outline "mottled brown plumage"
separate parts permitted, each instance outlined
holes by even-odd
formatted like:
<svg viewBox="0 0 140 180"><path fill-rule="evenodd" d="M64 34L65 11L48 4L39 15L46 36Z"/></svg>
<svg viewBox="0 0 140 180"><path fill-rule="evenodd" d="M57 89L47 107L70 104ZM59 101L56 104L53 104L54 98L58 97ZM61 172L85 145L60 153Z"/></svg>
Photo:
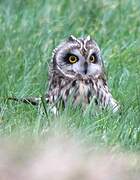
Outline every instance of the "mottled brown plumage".
<svg viewBox="0 0 140 180"><path fill-rule="evenodd" d="M84 108L94 99L95 104L100 107L105 108L110 107L113 111L117 111L119 107L118 103L116 101L112 96L108 88L106 78L105 76L103 63L100 50L96 42L89 37L85 38L78 39L73 36L72 35L69 39L63 42L54 50L52 58L49 82L49 86L48 90L46 94L46 101L50 104L58 104L60 101L65 107L69 98L71 97L73 105L74 106L81 104Z"/></svg>

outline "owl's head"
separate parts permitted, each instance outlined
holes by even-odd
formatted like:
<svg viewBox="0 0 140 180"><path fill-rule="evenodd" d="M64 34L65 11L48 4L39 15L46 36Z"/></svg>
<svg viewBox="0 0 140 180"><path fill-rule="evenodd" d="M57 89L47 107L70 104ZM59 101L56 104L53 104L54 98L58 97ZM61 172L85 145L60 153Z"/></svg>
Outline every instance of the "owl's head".
<svg viewBox="0 0 140 180"><path fill-rule="evenodd" d="M91 36L89 36L86 38L77 38L73 36L70 36L67 40L63 42L54 50L53 59L53 69L58 70L66 76L69 77L75 77L79 74L83 76L84 77L88 76L92 76L101 75L103 72L103 64L101 56L101 52L96 42L89 37Z"/></svg>

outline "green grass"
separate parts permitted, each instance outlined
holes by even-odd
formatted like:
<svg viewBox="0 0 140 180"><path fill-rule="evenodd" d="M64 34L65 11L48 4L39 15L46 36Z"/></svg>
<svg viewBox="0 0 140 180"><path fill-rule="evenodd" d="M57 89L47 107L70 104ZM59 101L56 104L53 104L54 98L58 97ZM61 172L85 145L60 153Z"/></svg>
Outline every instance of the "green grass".
<svg viewBox="0 0 140 180"><path fill-rule="evenodd" d="M0 94L1 98L0 105L0 136L11 136L16 134L20 138L24 137L28 135L38 137L50 134L72 134L72 136L80 138L81 143L85 142L94 144L96 143L105 146L121 147L130 150L140 150L140 0L106 0L108 1L100 0L78 1L56 0L0 0ZM19 104L14 102L5 102L2 98L13 95L18 97L35 96L43 95L47 87L48 71L48 66L53 48L61 41L70 35L81 36L91 35L99 44L102 50L105 66L107 71L109 84L113 95L120 103L122 107L122 115L116 114L112 114L105 112L96 116L91 116L88 111L84 116L80 110L74 111L68 107L59 117L55 118L50 115L46 118L45 116L41 115L42 109L35 109L34 107L23 104ZM48 118L52 124L48 127Z"/></svg>

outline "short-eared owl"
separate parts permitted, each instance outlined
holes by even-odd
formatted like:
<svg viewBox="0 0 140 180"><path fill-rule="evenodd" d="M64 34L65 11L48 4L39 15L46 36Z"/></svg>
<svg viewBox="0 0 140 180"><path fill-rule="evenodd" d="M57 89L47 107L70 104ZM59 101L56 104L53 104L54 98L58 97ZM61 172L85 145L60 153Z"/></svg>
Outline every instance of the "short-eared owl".
<svg viewBox="0 0 140 180"><path fill-rule="evenodd" d="M85 109L87 105L93 103L97 106L103 108L101 109L109 108L113 110L113 112L117 111L119 108L117 101L113 98L110 92L108 87L104 70L103 61L102 62L101 52L96 42L89 37L85 38L77 38L71 35L67 40L61 43L53 52L52 59L50 67L49 80L49 84L47 93L45 95L45 99L52 111L57 112L56 106L57 107L62 104L65 106L67 105L68 99L71 99L73 106L83 105L81 106ZM34 105L38 105L40 98L30 98L20 99L13 97L9 97L8 99L19 101L26 103L30 103Z"/></svg>
<svg viewBox="0 0 140 180"><path fill-rule="evenodd" d="M108 87L104 71L103 60L102 62L101 52L96 42L89 37L85 38L77 38L71 35L67 40L61 43L53 52L50 71L49 78L49 85L48 90L46 94L46 99L49 104L58 104L60 101L65 107L70 96L74 107L80 104L84 107L92 101L98 106L103 108L111 108L114 112L118 110L119 106L115 99L112 96L108 88Z"/></svg>

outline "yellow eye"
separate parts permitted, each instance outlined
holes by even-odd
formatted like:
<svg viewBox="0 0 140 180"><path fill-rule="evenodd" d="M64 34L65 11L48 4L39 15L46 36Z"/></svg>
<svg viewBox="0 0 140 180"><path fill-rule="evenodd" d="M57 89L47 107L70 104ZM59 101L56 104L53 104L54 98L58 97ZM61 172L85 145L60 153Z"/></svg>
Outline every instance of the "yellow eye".
<svg viewBox="0 0 140 180"><path fill-rule="evenodd" d="M90 58L90 62L93 63L97 60L96 59L94 55L91 55Z"/></svg>
<svg viewBox="0 0 140 180"><path fill-rule="evenodd" d="M69 62L72 64L76 63L78 60L78 58L76 56L72 55L69 57Z"/></svg>

